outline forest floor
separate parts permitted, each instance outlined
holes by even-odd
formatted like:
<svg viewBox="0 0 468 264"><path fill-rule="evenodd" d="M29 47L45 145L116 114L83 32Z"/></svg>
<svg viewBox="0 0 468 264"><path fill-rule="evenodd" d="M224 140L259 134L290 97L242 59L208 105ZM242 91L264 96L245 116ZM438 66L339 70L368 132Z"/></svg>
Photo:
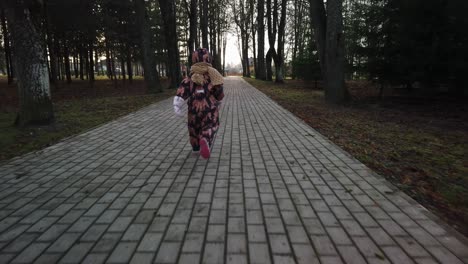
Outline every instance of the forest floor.
<svg viewBox="0 0 468 264"><path fill-rule="evenodd" d="M468 105L465 100L442 97L436 99L394 94L390 95L388 90L382 101L377 98L378 90L363 82L351 82L347 83L352 98L351 102L343 106L331 106L325 103L323 90L315 89L315 83L287 79L284 85L247 78L243 78L248 82L303 120L315 129L369 167L381 175L467 236L468 234Z"/></svg>
<svg viewBox="0 0 468 264"><path fill-rule="evenodd" d="M127 114L145 106L170 97L174 95L175 91L167 88L170 83L163 81L164 88L162 93L152 94L147 93L142 79L135 79L132 84L124 83L120 79L116 82L105 79L97 79L92 88L87 81L75 80L70 84L60 83L51 89L56 121L53 126L33 127L19 129L13 125L15 120L18 105L17 98L16 85L7 85L6 78L0 78L0 161L12 158L34 150L38 150L55 143L62 139L79 133Z"/></svg>

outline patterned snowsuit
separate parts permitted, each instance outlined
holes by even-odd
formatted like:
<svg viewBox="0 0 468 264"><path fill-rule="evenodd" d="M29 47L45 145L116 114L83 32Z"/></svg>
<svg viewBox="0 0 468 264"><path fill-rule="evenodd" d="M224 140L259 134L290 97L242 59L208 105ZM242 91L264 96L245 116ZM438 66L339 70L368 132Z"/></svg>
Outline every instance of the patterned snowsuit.
<svg viewBox="0 0 468 264"><path fill-rule="evenodd" d="M219 126L219 105L224 96L222 83L221 85L213 85L208 72L203 74L205 84L197 84L191 79L192 73L182 81L177 91L177 96L181 97L183 100L187 100L188 108L188 126L190 141L194 151L198 151L200 147L199 144L201 138L205 138L211 147L214 136ZM193 63L200 62L211 63L211 57L206 49L198 49L192 56Z"/></svg>

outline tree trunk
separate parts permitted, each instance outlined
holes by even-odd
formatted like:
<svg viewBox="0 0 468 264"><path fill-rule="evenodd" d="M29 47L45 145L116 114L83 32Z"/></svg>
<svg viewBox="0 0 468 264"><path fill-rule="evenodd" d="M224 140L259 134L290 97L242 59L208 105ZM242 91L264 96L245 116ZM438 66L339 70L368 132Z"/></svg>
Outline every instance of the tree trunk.
<svg viewBox="0 0 468 264"><path fill-rule="evenodd" d="M125 59L123 55L123 54L122 52L121 59L121 66L123 81L126 82L126 76L125 63Z"/></svg>
<svg viewBox="0 0 468 264"><path fill-rule="evenodd" d="M246 73L245 77L251 77L250 70L250 66L248 54L248 35L245 31L244 33L243 44L242 51L243 49L243 57L245 65ZM247 29L244 30L247 31Z"/></svg>
<svg viewBox="0 0 468 264"><path fill-rule="evenodd" d="M177 35L176 12L175 1L169 0L159 0L159 2L164 23L164 30L166 39L166 43L168 56L168 68L169 78L171 79L171 83L170 87L174 88L178 87L181 80L180 65L180 59L178 46Z"/></svg>
<svg viewBox="0 0 468 264"><path fill-rule="evenodd" d="M152 93L161 92L162 88L156 68L154 49L152 46L153 41L149 25L149 20L145 5L145 0L136 0L134 1L137 19L137 23L140 33L140 45L142 52L142 56L144 72L144 77L148 91Z"/></svg>
<svg viewBox="0 0 468 264"><path fill-rule="evenodd" d="M275 61L275 66L276 76L275 80L278 84L284 82L284 37L286 21L286 12L287 0L282 0L281 7L281 17L279 26L278 31L278 44L277 55Z"/></svg>
<svg viewBox="0 0 468 264"><path fill-rule="evenodd" d="M83 50L82 45L80 42L79 51L79 67L80 79L83 80L84 80L84 65Z"/></svg>
<svg viewBox="0 0 468 264"><path fill-rule="evenodd" d="M266 80L268 81L272 81L273 75L272 64L273 54L272 56L273 50L270 48L267 53L266 56Z"/></svg>
<svg viewBox="0 0 468 264"><path fill-rule="evenodd" d="M201 16L200 21L200 26L202 38L202 44L203 48L208 48L208 0L200 0L202 3L201 9L202 7L202 9L200 13Z"/></svg>
<svg viewBox="0 0 468 264"><path fill-rule="evenodd" d="M327 87L325 90L325 96L327 101L333 103L341 103L347 100L348 96L344 81L344 41L342 11L342 0L327 0L327 15L326 38L326 43L325 47L326 55L325 61L326 71L326 79Z"/></svg>
<svg viewBox="0 0 468 264"><path fill-rule="evenodd" d="M191 52L198 48L197 33L197 0L192 0L190 1L189 20L189 29L190 33L188 41L188 48L189 52L188 57L189 65L192 65L192 59Z"/></svg>
<svg viewBox="0 0 468 264"><path fill-rule="evenodd" d="M94 61L93 46L94 44L92 39L90 39L89 42L89 64L88 71L89 79L90 83L93 83L95 79L94 74Z"/></svg>
<svg viewBox="0 0 468 264"><path fill-rule="evenodd" d="M323 0L309 0L309 8L310 20L312 24L312 28L314 28L314 34L315 40L317 47L319 58L320 65L324 79L325 79L326 75L325 59L326 31L327 19L325 10L325 6Z"/></svg>
<svg viewBox="0 0 468 264"><path fill-rule="evenodd" d="M128 75L129 82L132 83L133 81L133 71L132 67L131 54L130 49L127 42L126 51L126 59Z"/></svg>
<svg viewBox="0 0 468 264"><path fill-rule="evenodd" d="M111 61L110 52L109 41L107 37L105 39L105 43L106 61L106 73L109 79L112 80L113 80L112 68Z"/></svg>
<svg viewBox="0 0 468 264"><path fill-rule="evenodd" d="M257 74L257 63L256 44L256 29L254 17L255 10L254 7L254 1L252 0L250 0L249 4L251 26L252 38L252 42L253 58L255 77Z"/></svg>
<svg viewBox="0 0 468 264"><path fill-rule="evenodd" d="M35 19L32 15L40 13L36 5L26 3L22 0L10 0L3 3L6 4L6 13L11 34L12 40L12 49L15 67L17 71L19 104L20 108L15 123L18 126L23 126L41 124L51 124L54 120L53 106L51 99L48 71L41 33L36 27Z"/></svg>
<svg viewBox="0 0 468 264"><path fill-rule="evenodd" d="M223 63L222 70L223 76L226 76L225 67L225 60L226 50L227 42L227 38L226 35L223 39Z"/></svg>
<svg viewBox="0 0 468 264"><path fill-rule="evenodd" d="M99 55L97 47L96 48L94 54L94 65L95 65L94 69L97 75L100 76L101 74L99 59Z"/></svg>
<svg viewBox="0 0 468 264"><path fill-rule="evenodd" d="M58 70L57 69L58 64L57 66L56 48L54 47L54 43L52 33L51 24L50 19L47 12L47 2L44 2L45 8L44 7L45 13L46 32L47 36L47 44L49 53L50 65L50 82L54 84L56 83Z"/></svg>
<svg viewBox="0 0 468 264"><path fill-rule="evenodd" d="M9 35L10 34L7 27L6 23L5 12L3 8L2 6L1 11L1 23L3 36L4 44L5 57L6 67L7 72L8 84L12 84L14 76L13 73L13 64L12 60L10 44Z"/></svg>
<svg viewBox="0 0 468 264"><path fill-rule="evenodd" d="M323 0L309 0L310 4L310 14L312 23L315 31L314 35L316 39L322 73L324 81L325 95L327 101L331 103L341 103L347 100L349 95L344 82L344 38L343 31L342 0L328 0L326 12Z"/></svg>
<svg viewBox="0 0 468 264"><path fill-rule="evenodd" d="M64 52L65 66L65 70L67 82L69 85L72 81L71 76L70 61L69 55L70 57L68 45L67 41L64 41Z"/></svg>
<svg viewBox="0 0 468 264"><path fill-rule="evenodd" d="M267 68L267 73L266 80L271 81L273 77L272 67L271 63L273 59L276 63L276 56L277 56L275 48L276 36L277 30L278 8L277 0L274 0L274 6L271 5L271 0L267 0L267 15L268 33L269 49L266 56Z"/></svg>
<svg viewBox="0 0 468 264"><path fill-rule="evenodd" d="M265 30L264 25L264 9L265 5L264 0L258 0L257 6L257 10L258 38L258 54L257 59L258 57L257 67L256 78L263 80L267 79L266 78L265 73L266 75L265 60L264 48L265 44L265 33L264 35Z"/></svg>
<svg viewBox="0 0 468 264"><path fill-rule="evenodd" d="M74 72L75 78L78 78L79 74L78 69L78 63L77 59L78 60L75 54L73 56L73 62Z"/></svg>

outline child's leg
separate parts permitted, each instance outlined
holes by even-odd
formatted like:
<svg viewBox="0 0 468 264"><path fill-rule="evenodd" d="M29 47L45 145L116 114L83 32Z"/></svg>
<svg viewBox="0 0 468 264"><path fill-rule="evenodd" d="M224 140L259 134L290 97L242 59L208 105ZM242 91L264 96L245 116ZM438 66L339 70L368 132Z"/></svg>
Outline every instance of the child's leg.
<svg viewBox="0 0 468 264"><path fill-rule="evenodd" d="M189 115L188 129L189 131L190 144L192 145L192 150L195 151L199 151L200 149L199 141L200 137L200 125L195 122L191 122L190 120L195 120L189 117L191 116Z"/></svg>

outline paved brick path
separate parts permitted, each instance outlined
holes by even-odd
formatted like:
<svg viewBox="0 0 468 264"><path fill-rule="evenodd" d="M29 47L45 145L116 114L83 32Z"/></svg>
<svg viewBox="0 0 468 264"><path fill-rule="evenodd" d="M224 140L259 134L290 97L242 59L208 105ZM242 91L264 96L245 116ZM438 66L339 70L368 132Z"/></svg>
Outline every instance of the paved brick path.
<svg viewBox="0 0 468 264"><path fill-rule="evenodd" d="M184 120L173 115L170 99L159 103L36 153L30 154L0 165L0 262L69 263L73 262L96 263L151 263L272 263L468 263L468 247L464 238L434 221L421 206L413 202L301 121L239 78L227 78L226 83L226 96L222 111L221 126L209 162L191 155Z"/></svg>

